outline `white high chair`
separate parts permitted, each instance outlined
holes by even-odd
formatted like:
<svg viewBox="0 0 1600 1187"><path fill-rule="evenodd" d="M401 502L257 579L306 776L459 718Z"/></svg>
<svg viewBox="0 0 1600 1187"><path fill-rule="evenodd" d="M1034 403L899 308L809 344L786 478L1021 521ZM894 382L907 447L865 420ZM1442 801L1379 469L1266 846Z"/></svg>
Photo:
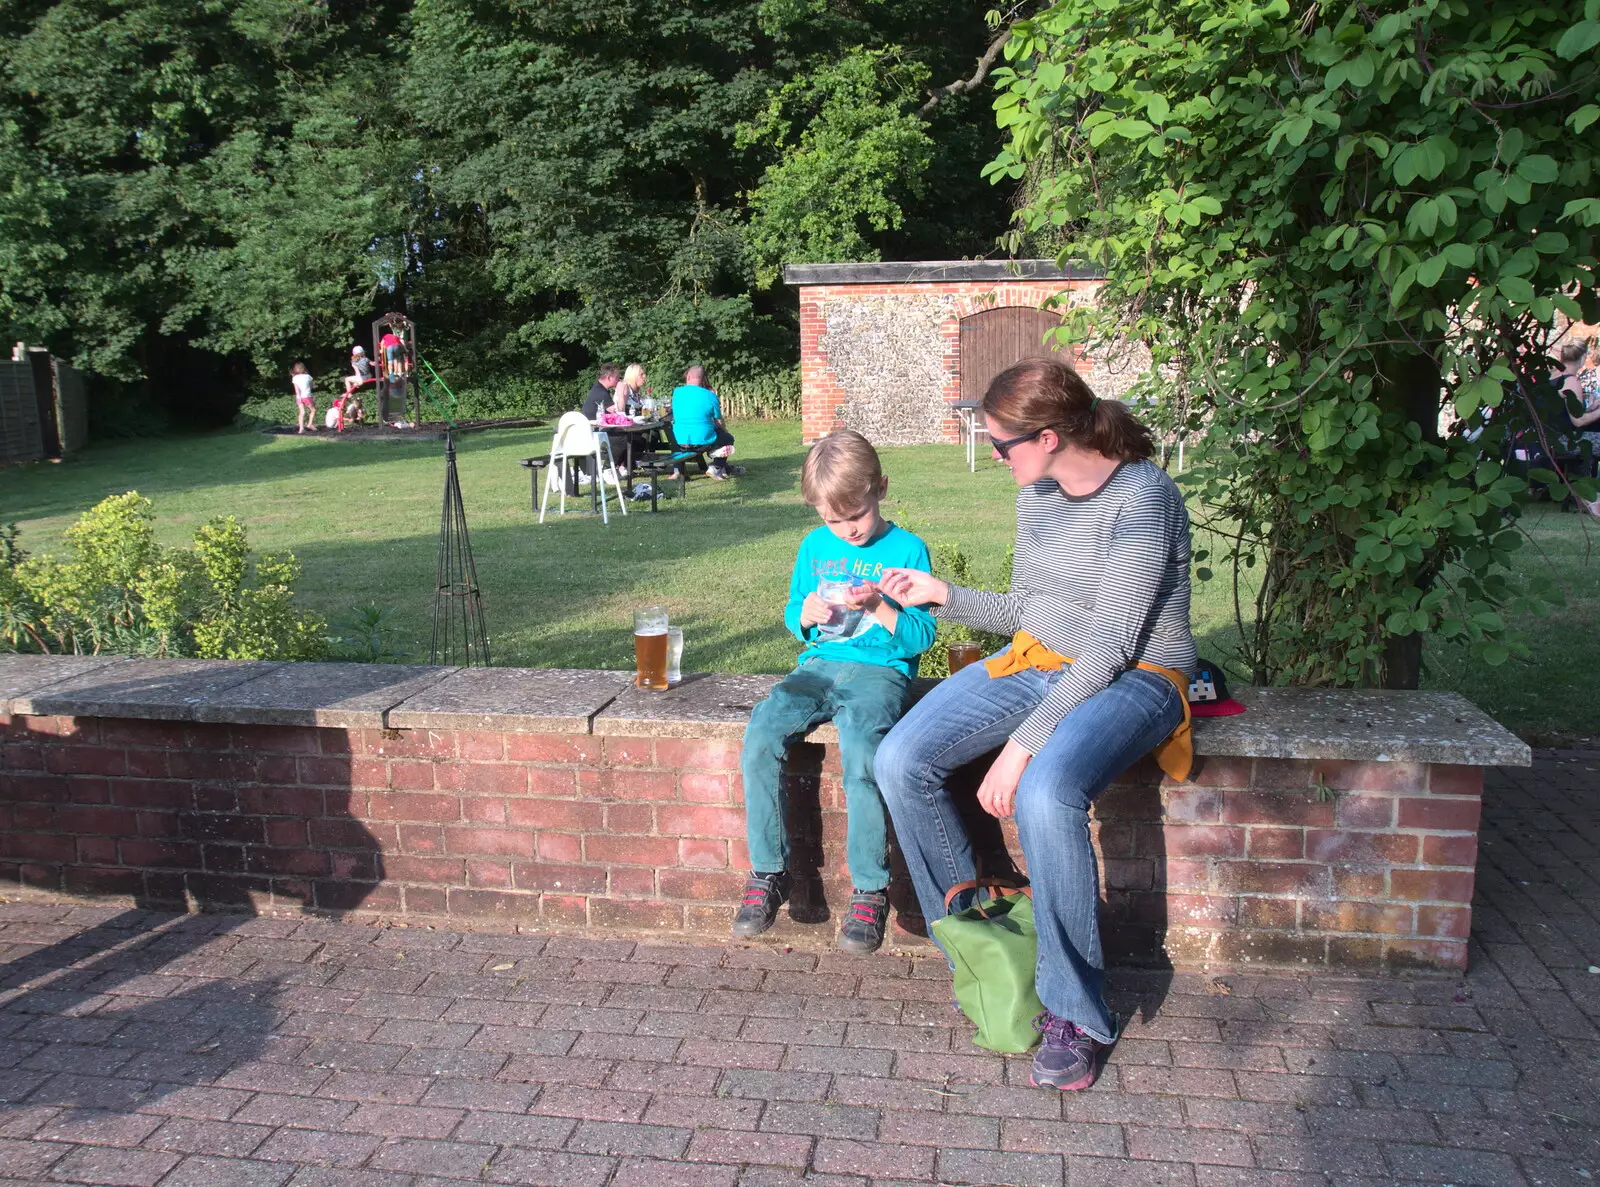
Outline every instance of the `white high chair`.
<svg viewBox="0 0 1600 1187"><path fill-rule="evenodd" d="M582 412L570 411L560 418L553 438L549 464L540 503L539 523L544 523L549 496L553 487L559 491L559 514L565 514L566 484L565 478L569 462L580 458L592 460L595 472L593 480L598 486L597 495L603 522L609 524L606 484L607 478L612 483L623 515L627 514L626 501L606 433L596 430Z"/></svg>

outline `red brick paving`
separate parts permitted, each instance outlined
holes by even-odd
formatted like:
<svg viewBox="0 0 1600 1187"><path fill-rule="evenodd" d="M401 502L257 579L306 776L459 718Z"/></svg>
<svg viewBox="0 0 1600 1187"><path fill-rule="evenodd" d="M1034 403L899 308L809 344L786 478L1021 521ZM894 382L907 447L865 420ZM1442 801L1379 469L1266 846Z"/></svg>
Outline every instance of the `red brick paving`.
<svg viewBox="0 0 1600 1187"><path fill-rule="evenodd" d="M1027 1087L1028 1061L981 1052L947 1006L941 965L932 957L843 958L769 949L388 929L305 920L190 917L30 903L0 904L0 1176L3 1184L60 1183L294 1187L420 1187L468 1182L585 1186L909 1187L913 1184L1176 1184L1185 1187L1353 1187L1362 1183L1593 1184L1600 1172L1600 826L1600 751L1541 752L1533 769L1489 776L1469 972L1464 978L1360 979L1324 975L1113 973L1113 1003L1129 1017L1124 1038L1094 1090L1062 1096Z"/></svg>

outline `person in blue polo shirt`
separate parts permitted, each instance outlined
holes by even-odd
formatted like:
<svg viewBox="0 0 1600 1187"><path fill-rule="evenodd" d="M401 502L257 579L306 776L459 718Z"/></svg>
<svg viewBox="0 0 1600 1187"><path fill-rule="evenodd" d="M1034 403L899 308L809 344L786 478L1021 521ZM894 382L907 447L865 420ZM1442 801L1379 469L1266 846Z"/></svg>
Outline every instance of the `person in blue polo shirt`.
<svg viewBox="0 0 1600 1187"><path fill-rule="evenodd" d="M728 460L733 452L734 438L724 426L719 396L705 385L706 375L704 367L697 364L685 371L684 384L675 388L671 397L672 434L675 441L682 446L715 446L710 455L709 477L720 480L743 472L743 468L731 465Z"/></svg>

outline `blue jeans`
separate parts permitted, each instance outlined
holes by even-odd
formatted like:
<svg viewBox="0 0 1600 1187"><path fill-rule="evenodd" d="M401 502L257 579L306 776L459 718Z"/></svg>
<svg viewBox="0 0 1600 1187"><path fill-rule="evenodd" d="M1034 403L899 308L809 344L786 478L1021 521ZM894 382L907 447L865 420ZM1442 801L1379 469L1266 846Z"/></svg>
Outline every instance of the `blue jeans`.
<svg viewBox="0 0 1600 1187"><path fill-rule="evenodd" d="M1123 771L1164 739L1181 720L1182 706L1175 686L1157 674L1133 669L1068 714L1027 767L1017 789L1014 814L1032 888L1038 935L1037 991L1045 1007L1104 1043L1114 1039L1115 1023L1103 996L1104 964L1098 929L1098 868L1089 833L1087 811L1094 798ZM924 914L929 923L945 915L944 898L950 886L976 877L970 838L944 784L953 770L1001 746L1047 693L1059 674L1030 670L993 680L981 664L972 664L944 681L906 714L877 750L876 773Z"/></svg>
<svg viewBox="0 0 1600 1187"><path fill-rule="evenodd" d="M847 861L855 888L879 891L889 884L887 814L872 771L878 746L903 712L909 678L895 669L873 664L809 659L774 687L769 697L754 708L744 738L741 758L751 869L763 872L786 870L789 853L781 770L788 747L816 726L831 719L838 730L847 812Z"/></svg>

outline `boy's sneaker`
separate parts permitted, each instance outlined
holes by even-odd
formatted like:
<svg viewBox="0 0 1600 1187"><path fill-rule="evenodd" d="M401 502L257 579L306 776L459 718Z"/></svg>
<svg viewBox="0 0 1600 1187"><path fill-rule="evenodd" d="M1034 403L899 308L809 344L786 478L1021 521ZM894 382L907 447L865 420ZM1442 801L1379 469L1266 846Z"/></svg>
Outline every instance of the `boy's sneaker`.
<svg viewBox="0 0 1600 1187"><path fill-rule="evenodd" d="M852 894L848 911L839 933L837 942L840 949L846 952L864 954L876 951L883 942L888 910L886 891L867 891L855 890Z"/></svg>
<svg viewBox="0 0 1600 1187"><path fill-rule="evenodd" d="M732 934L737 937L752 937L767 931L774 922L780 906L787 897L787 877L782 873L763 875L752 872L746 883L741 904L732 926Z"/></svg>
<svg viewBox="0 0 1600 1187"><path fill-rule="evenodd" d="M1080 1090L1091 1086L1097 1078L1103 1055L1110 1050L1110 1044L1103 1044L1086 1034L1070 1021L1055 1016L1047 1010L1034 1019L1034 1028L1042 1033L1043 1040L1034 1060L1030 1080L1035 1087L1052 1087L1064 1091Z"/></svg>
<svg viewBox="0 0 1600 1187"><path fill-rule="evenodd" d="M745 466L728 463L724 467L727 474L735 477L745 474Z"/></svg>
<svg viewBox="0 0 1600 1187"><path fill-rule="evenodd" d="M707 477L719 481L727 479L729 475L722 467L713 465L707 468Z"/></svg>

